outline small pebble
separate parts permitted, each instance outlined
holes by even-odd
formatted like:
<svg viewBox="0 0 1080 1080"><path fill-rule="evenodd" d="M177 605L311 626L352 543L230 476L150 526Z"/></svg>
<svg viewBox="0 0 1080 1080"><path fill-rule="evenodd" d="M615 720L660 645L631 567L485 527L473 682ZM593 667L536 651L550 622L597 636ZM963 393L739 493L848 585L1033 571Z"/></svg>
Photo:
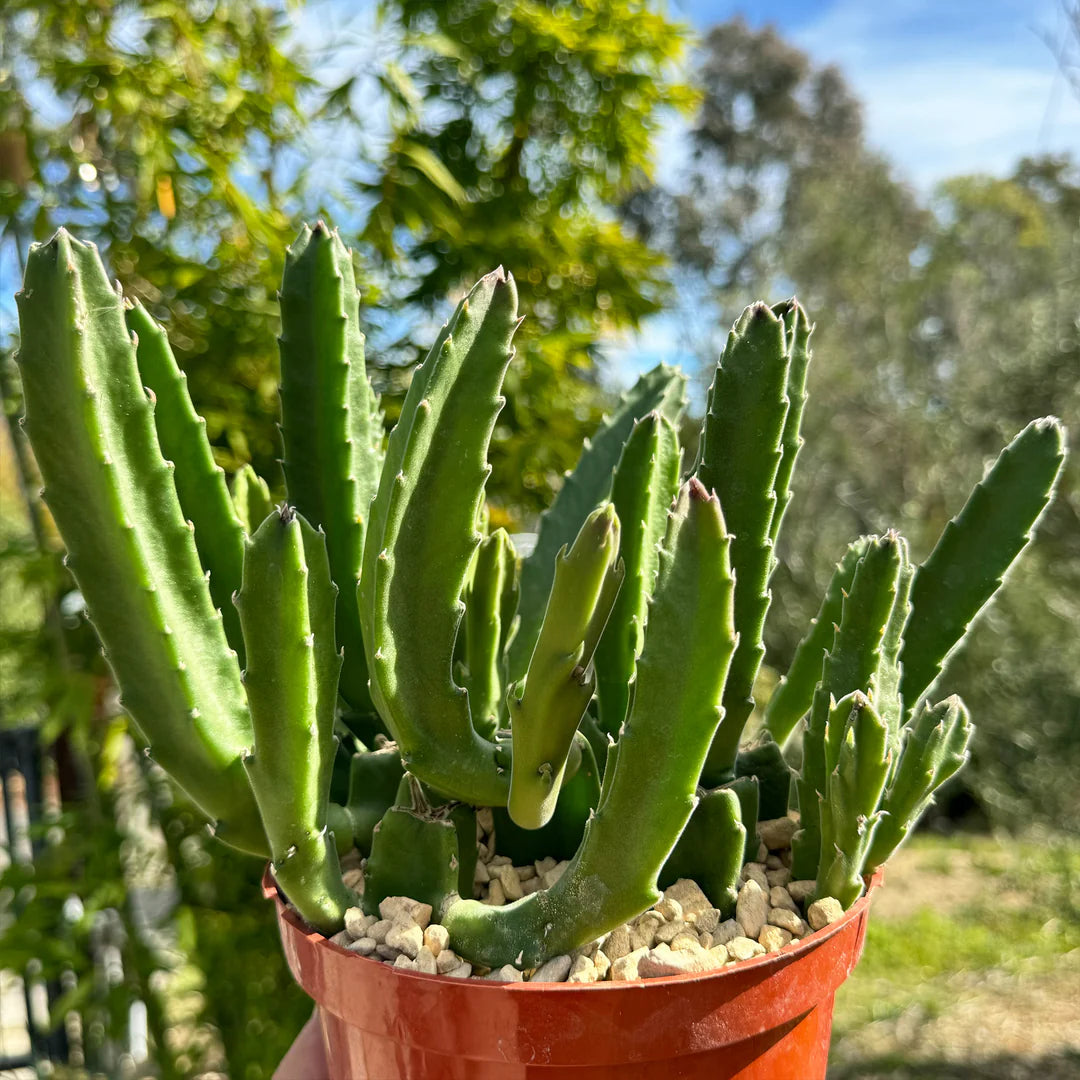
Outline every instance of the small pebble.
<svg viewBox="0 0 1080 1080"><path fill-rule="evenodd" d="M793 912L798 912L798 906L786 888L782 886L773 886L769 891L769 903L771 907L778 908L786 908Z"/></svg>
<svg viewBox="0 0 1080 1080"><path fill-rule="evenodd" d="M349 950L365 956L373 955L379 945L371 937L361 937L352 942L347 946Z"/></svg>
<svg viewBox="0 0 1080 1080"><path fill-rule="evenodd" d="M506 899L500 879L491 880L488 890L487 896L483 902L490 906L504 906Z"/></svg>
<svg viewBox="0 0 1080 1080"><path fill-rule="evenodd" d="M488 981L502 982L506 983L511 982L523 982L523 973L512 966L514 965L507 964L500 968L491 972L482 978Z"/></svg>
<svg viewBox="0 0 1080 1080"><path fill-rule="evenodd" d="M396 949L411 959L415 959L420 949L423 945L424 937L423 931L419 925L413 924L406 925L396 924L386 933L385 946Z"/></svg>
<svg viewBox="0 0 1080 1080"><path fill-rule="evenodd" d="M697 915L712 906L706 896L697 883L689 879L679 879L665 890L664 897L676 900L682 908L682 913L684 918L692 914Z"/></svg>
<svg viewBox="0 0 1080 1080"><path fill-rule="evenodd" d="M445 927L439 924L430 924L423 934L423 945L436 957L440 956L441 951L447 948L449 943L449 932Z"/></svg>
<svg viewBox="0 0 1080 1080"><path fill-rule="evenodd" d="M696 934L686 931L676 936L670 943L670 948L674 951L681 951L689 949L696 950L703 948Z"/></svg>
<svg viewBox="0 0 1080 1080"><path fill-rule="evenodd" d="M472 976L473 968L471 964L466 962L462 962L456 967L446 972L446 975L453 978L468 978Z"/></svg>
<svg viewBox="0 0 1080 1080"><path fill-rule="evenodd" d="M500 865L497 870L497 877L502 886L502 891L507 901L512 901L520 899L524 896L521 886L521 882L513 865Z"/></svg>
<svg viewBox="0 0 1080 1080"><path fill-rule="evenodd" d="M525 896L540 891L544 888L542 878L535 876L522 882L522 891Z"/></svg>
<svg viewBox="0 0 1080 1080"><path fill-rule="evenodd" d="M737 961L749 959L764 954L765 949L757 940L748 938L744 936L738 936L726 944L726 950L729 957Z"/></svg>
<svg viewBox="0 0 1080 1080"><path fill-rule="evenodd" d="M703 911L695 914L688 922L692 922L695 928L700 932L714 933L722 920L722 914L718 908L710 907Z"/></svg>
<svg viewBox="0 0 1080 1080"><path fill-rule="evenodd" d="M789 881L786 886L789 895L798 903L803 903L809 899L814 893L816 889L816 880L805 879Z"/></svg>
<svg viewBox="0 0 1080 1080"><path fill-rule="evenodd" d="M648 954L649 948L639 948L613 961L610 973L610 981L632 981L639 978L638 966L642 958Z"/></svg>
<svg viewBox="0 0 1080 1080"><path fill-rule="evenodd" d="M669 922L683 922L683 910L682 906L676 898L665 895L654 907L657 912L662 915L665 920Z"/></svg>
<svg viewBox="0 0 1080 1080"><path fill-rule="evenodd" d="M625 956L631 951L631 932L627 926L622 925L612 930L604 940L603 949L612 962Z"/></svg>
<svg viewBox="0 0 1080 1080"><path fill-rule="evenodd" d="M329 942L342 947L347 947L352 942L353 938L347 930L343 930L329 938Z"/></svg>
<svg viewBox="0 0 1080 1080"><path fill-rule="evenodd" d="M451 950L447 948L438 953L436 957L436 966L438 974L448 974L463 963L460 958Z"/></svg>
<svg viewBox="0 0 1080 1080"><path fill-rule="evenodd" d="M567 981L596 981L596 970L592 960L588 957L583 955L579 955L573 958ZM592 977L587 979L581 977L591 972Z"/></svg>
<svg viewBox="0 0 1080 1080"><path fill-rule="evenodd" d="M689 929L688 924L680 920L676 922L668 922L661 924L656 928L654 936L654 944L662 943L666 943L670 944L676 937L686 934Z"/></svg>
<svg viewBox="0 0 1080 1080"><path fill-rule="evenodd" d="M379 943L385 942L386 936L393 924L390 920L383 919L375 922L370 925L366 931L366 935Z"/></svg>
<svg viewBox="0 0 1080 1080"><path fill-rule="evenodd" d="M729 919L719 924L712 933L714 940L714 945L717 944L725 945L736 937L741 935L737 922L733 919Z"/></svg>
<svg viewBox="0 0 1080 1080"><path fill-rule="evenodd" d="M793 837L798 828L797 822L786 816L781 818L759 821L757 825L757 833L763 844L772 851L779 851L786 848L790 848Z"/></svg>
<svg viewBox="0 0 1080 1080"><path fill-rule="evenodd" d="M824 897L811 904L807 913L808 922L813 930L819 930L841 918L844 913L843 907L838 900L833 897Z"/></svg>
<svg viewBox="0 0 1080 1080"><path fill-rule="evenodd" d="M769 870L770 871L778 870L783 868L783 863L779 856L771 853L765 859L766 872L768 877Z"/></svg>
<svg viewBox="0 0 1080 1080"><path fill-rule="evenodd" d="M557 865L557 860L549 856L535 862L534 865L538 876L542 877Z"/></svg>
<svg viewBox="0 0 1080 1080"><path fill-rule="evenodd" d="M793 935L788 931L775 925L767 925L762 930L758 939L759 944L763 946L767 952L778 952L793 939Z"/></svg>
<svg viewBox="0 0 1080 1080"><path fill-rule="evenodd" d="M524 866L515 867L515 873L517 874L519 881L523 883L538 876L534 865L526 865Z"/></svg>
<svg viewBox="0 0 1080 1080"><path fill-rule="evenodd" d="M381 958L387 961L392 962L403 955L399 950L387 945L384 943L378 943L376 946L376 954Z"/></svg>
<svg viewBox="0 0 1080 1080"><path fill-rule="evenodd" d="M562 983L566 981L570 973L572 962L571 958L567 953L553 958L549 960L534 972L530 980L532 982Z"/></svg>
<svg viewBox="0 0 1080 1080"><path fill-rule="evenodd" d="M491 807L482 807L476 811L476 820L478 828L486 834L490 834L494 832L494 824L493 811Z"/></svg>
<svg viewBox="0 0 1080 1080"><path fill-rule="evenodd" d="M417 966L416 961L400 954L392 961L392 967L413 971L417 971Z"/></svg>
<svg viewBox="0 0 1080 1080"><path fill-rule="evenodd" d="M767 892L769 888L764 863L751 862L743 865L740 875L740 881L744 882L750 880L754 880L763 891Z"/></svg>
<svg viewBox="0 0 1080 1080"><path fill-rule="evenodd" d="M479 884L487 884L491 880L487 865L478 859L474 872L474 883Z"/></svg>
<svg viewBox="0 0 1080 1080"><path fill-rule="evenodd" d="M719 944L714 944L709 950L715 959L718 965L725 964L728 960L728 951L725 945Z"/></svg>
<svg viewBox="0 0 1080 1080"><path fill-rule="evenodd" d="M343 884L348 888L359 893L363 893L364 873L360 867L343 871L342 878Z"/></svg>
<svg viewBox="0 0 1080 1080"><path fill-rule="evenodd" d="M771 908L767 917L769 924L784 929L796 937L802 937L809 933L809 927L797 913L785 908Z"/></svg>
<svg viewBox="0 0 1080 1080"><path fill-rule="evenodd" d="M760 842L756 856L756 863L764 864L768 854L768 849L764 842Z"/></svg>
<svg viewBox="0 0 1080 1080"><path fill-rule="evenodd" d="M766 871L766 877L770 888L777 886L787 886L791 879L791 871L786 867L781 866L780 868Z"/></svg>
<svg viewBox="0 0 1080 1080"><path fill-rule="evenodd" d="M499 867L512 865L512 861L508 856L496 855L489 860L488 859L489 870L493 870Z"/></svg>
<svg viewBox="0 0 1080 1080"><path fill-rule="evenodd" d="M379 903L379 911L382 919L398 923L411 923L417 925L422 931L429 925L432 914L432 905L419 902L406 897L386 897Z"/></svg>
<svg viewBox="0 0 1080 1080"><path fill-rule="evenodd" d="M569 864L569 860L565 860L558 863L542 875L545 889L549 889L559 881Z"/></svg>
<svg viewBox="0 0 1080 1080"><path fill-rule="evenodd" d="M345 931L354 939L365 936L368 930L377 920L372 916L368 916L358 907L350 907L345 911L344 922Z"/></svg>
<svg viewBox="0 0 1080 1080"><path fill-rule="evenodd" d="M422 973L435 975L438 971L436 957L425 945L419 949L415 959L416 965L416 970Z"/></svg>
<svg viewBox="0 0 1080 1080"><path fill-rule="evenodd" d="M651 978L669 975L705 972L717 968L721 962L707 951L699 948L695 951L689 949L676 951L659 948L647 952L638 962L638 975L643 978Z"/></svg>
<svg viewBox="0 0 1080 1080"><path fill-rule="evenodd" d="M601 949L597 949L593 959L594 966L598 973L599 979L603 980L607 975L611 966L611 962L608 956Z"/></svg>
<svg viewBox="0 0 1080 1080"><path fill-rule="evenodd" d="M735 917L743 936L755 940L766 923L769 905L766 893L753 878L746 880L738 894Z"/></svg>

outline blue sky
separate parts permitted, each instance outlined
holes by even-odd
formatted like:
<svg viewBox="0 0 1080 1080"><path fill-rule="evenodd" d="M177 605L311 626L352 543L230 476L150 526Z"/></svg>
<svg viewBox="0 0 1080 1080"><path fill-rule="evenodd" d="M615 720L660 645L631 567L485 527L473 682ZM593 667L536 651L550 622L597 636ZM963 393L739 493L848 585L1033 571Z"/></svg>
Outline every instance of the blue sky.
<svg viewBox="0 0 1080 1080"><path fill-rule="evenodd" d="M760 0L751 3L726 0L676 0L671 7L701 29L741 13L755 28L769 21L817 62L837 62L863 103L870 140L896 163L901 173L923 190L947 176L970 172L1004 173L1021 154L1080 149L1080 104L1069 90L1044 37L1062 41L1066 28L1061 0Z"/></svg>

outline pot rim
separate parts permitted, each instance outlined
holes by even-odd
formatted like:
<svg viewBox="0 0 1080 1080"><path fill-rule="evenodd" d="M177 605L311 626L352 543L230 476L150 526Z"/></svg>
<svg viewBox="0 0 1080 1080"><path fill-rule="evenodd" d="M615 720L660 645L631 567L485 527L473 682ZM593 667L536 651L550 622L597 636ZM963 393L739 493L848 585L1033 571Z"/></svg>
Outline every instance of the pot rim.
<svg viewBox="0 0 1080 1080"><path fill-rule="evenodd" d="M278 917L314 944L351 956L355 960L387 969L400 977L468 988L480 992L553 992L558 993L605 992L688 983L738 976L742 973L772 967L779 969L812 952L868 910L876 890L884 886L885 866L879 866L868 881L863 895L834 922L774 952L713 970L623 981L604 980L593 983L563 983L499 982L482 979L452 979L445 975L433 975L396 968L367 956L362 956L335 943L321 933L308 928L286 901L272 874L272 865L268 862L261 882L264 898L274 900Z"/></svg>

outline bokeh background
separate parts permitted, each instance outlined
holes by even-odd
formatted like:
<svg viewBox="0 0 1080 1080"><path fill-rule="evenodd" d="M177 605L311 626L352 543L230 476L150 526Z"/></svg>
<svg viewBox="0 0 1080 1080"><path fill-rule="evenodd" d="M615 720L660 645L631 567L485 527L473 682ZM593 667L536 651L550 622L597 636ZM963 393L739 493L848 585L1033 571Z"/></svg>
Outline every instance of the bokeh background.
<svg viewBox="0 0 1080 1080"><path fill-rule="evenodd" d="M100 244L115 276L165 323L223 467L249 462L277 487L275 293L285 247L303 220L326 217L356 250L370 366L391 423L412 366L465 285L501 261L518 277L527 314L495 438L490 493L501 525L530 529L616 391L659 359L680 363L695 377L697 413L727 328L749 300L797 294L818 322L803 453L775 581L769 665L782 670L848 538L896 525L921 558L998 448L1032 417L1055 412L1071 426L1074 456L1034 546L949 673L979 726L971 764L940 799L923 832L894 862L862 966L840 995L832 1072L837 1077L1080 1077L1080 488L1080 7L1072 0L901 0L888 6L849 0L647 3L636 0L311 0L307 4L248 0L8 0L0 9L0 285L0 770L5 774L0 889L0 1058L14 1075L267 1078L311 1009L288 975L256 886L261 867L211 843L200 822L140 754L81 611L21 433L14 294L28 246L63 223Z"/></svg>

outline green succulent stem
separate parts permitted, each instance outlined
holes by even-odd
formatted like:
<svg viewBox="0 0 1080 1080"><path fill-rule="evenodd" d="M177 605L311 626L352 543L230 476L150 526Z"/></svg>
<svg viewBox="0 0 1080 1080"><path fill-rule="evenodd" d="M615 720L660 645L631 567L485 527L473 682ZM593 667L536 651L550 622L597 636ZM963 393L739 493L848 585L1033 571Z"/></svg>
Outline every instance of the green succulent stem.
<svg viewBox="0 0 1080 1080"><path fill-rule="evenodd" d="M68 549L67 565L76 579L121 690L123 703L149 745L151 754L214 823L217 836L241 850L264 856L267 848L255 801L240 761L251 740L251 725L236 657L227 642L220 612L214 607L193 536L181 510L171 467L162 457L150 399L145 392L119 294L113 290L94 245L78 242L62 229L48 242L30 247L23 290L18 294L21 339L18 357L26 401L26 426L44 482L44 495Z"/></svg>
<svg viewBox="0 0 1080 1080"><path fill-rule="evenodd" d="M342 883L335 839L327 827L330 780L337 743L333 731L341 658L335 646L334 613L337 590L331 579L324 537L284 503L245 543L243 586L235 598L248 652L244 677L254 732L254 746L244 761L269 842L274 876L302 917L315 928L332 934L342 927L345 909L355 903L355 896Z"/></svg>
<svg viewBox="0 0 1080 1080"><path fill-rule="evenodd" d="M950 655L960 646L973 620L999 589L1008 570L1032 538L1039 519L1051 499L1066 458L1064 428L1056 418L1048 417L1032 421L1007 445L979 484L974 488L961 511L946 526L933 551L916 572L911 589L911 612L900 657L903 667L900 691L909 710L931 690Z"/></svg>
<svg viewBox="0 0 1080 1080"><path fill-rule="evenodd" d="M287 252L280 299L282 324L280 337L283 464L289 500L308 521L324 530L333 579L340 590L336 618L337 638L345 654L339 691L353 709L369 713L372 708L356 593L369 507L382 469L383 416L365 371L365 340L359 324L358 298L351 254L337 235L320 222L310 229L306 225Z"/></svg>
<svg viewBox="0 0 1080 1080"><path fill-rule="evenodd" d="M622 526L620 553L626 569L625 579L616 599L608 624L597 648L596 659L598 721L602 730L615 737L627 715L636 660L643 646L646 609L658 569L659 547L666 527L668 510L678 490L681 459L677 433L670 419L655 410L635 423L615 469L611 498Z"/></svg>
<svg viewBox="0 0 1080 1080"><path fill-rule="evenodd" d="M511 687L508 697L513 751L508 813L519 827L538 829L547 824L554 812L569 751L596 684L593 656L626 573L619 558L620 522L610 502L589 515L570 549L560 551L546 611L523 685Z"/></svg>
<svg viewBox="0 0 1080 1080"><path fill-rule="evenodd" d="M500 269L482 279L457 308L422 365L416 369L397 424L389 440L384 470L369 518L359 593L373 700L394 737L408 769L442 794L476 805L506 805L510 776L496 759L496 747L475 730L466 689L453 679L454 650L463 611L461 598L474 552L482 538L476 528L487 475L486 450L503 400L499 393L512 354L510 342L518 323L516 288L512 277Z"/></svg>
<svg viewBox="0 0 1080 1080"><path fill-rule="evenodd" d="M739 639L724 692L724 718L708 757L703 782L714 787L733 778L736 757L744 729L754 707L753 686L764 655L763 627L770 600L768 582L773 566L772 522L777 509L776 484L782 458L785 427L789 409L787 390L791 360L785 323L766 305L758 302L745 310L734 326L718 364L709 396L695 475L707 489L717 493L733 536L731 558L735 579L735 624Z"/></svg>
<svg viewBox="0 0 1080 1080"><path fill-rule="evenodd" d="M244 532L227 487L224 471L216 464L206 433L206 421L196 413L188 393L186 376L179 368L164 330L137 301L125 303L125 321L136 342L136 363L144 385L154 396L154 422L162 455L173 464L173 477L183 517L192 523L196 548L208 579L212 601L221 612L227 640L243 665L244 655L238 614L230 601L241 582Z"/></svg>
<svg viewBox="0 0 1080 1080"><path fill-rule="evenodd" d="M504 682L504 650L516 601L517 562L513 543L504 529L498 529L482 540L477 550L464 596L465 612L461 630L464 672L462 680L468 691L471 714L477 731L486 738L492 739L503 714Z"/></svg>
<svg viewBox="0 0 1080 1080"><path fill-rule="evenodd" d="M686 378L676 369L662 364L640 377L585 445L577 465L567 476L554 501L541 518L535 548L523 562L521 572L518 628L509 646L507 663L511 681L518 681L523 677L536 642L554 574L555 558L560 549L573 541L586 517L598 505L611 497L613 473L637 420L655 411L676 424L684 409Z"/></svg>
<svg viewBox="0 0 1080 1080"><path fill-rule="evenodd" d="M865 871L869 873L885 862L902 842L932 799L933 793L942 783L957 772L968 758L968 748L973 731L965 704L955 695L933 706L925 702L919 706L912 721L904 730L896 764L881 805L884 814L865 859Z"/></svg>
<svg viewBox="0 0 1080 1080"><path fill-rule="evenodd" d="M861 894L867 855L883 816L879 808L890 765L888 724L879 717L866 695L857 691L844 698L833 707L827 721L828 737L841 743L836 765L829 777L821 805L821 863L817 878L816 894L820 897L833 896L847 909Z"/></svg>
<svg viewBox="0 0 1080 1080"><path fill-rule="evenodd" d="M763 722L777 744L784 747L799 721L810 710L816 686L820 680L824 658L833 641L836 625L840 622L844 597L850 592L857 564L865 555L871 538L864 536L852 543L836 567L827 587L820 609L797 646L787 673L780 681L766 705Z"/></svg>
<svg viewBox="0 0 1080 1080"><path fill-rule="evenodd" d="M610 753L596 813L587 824L582 845L557 884L502 909L467 900L454 902L442 916L457 951L472 961L492 966L534 967L552 955L567 952L637 914L658 899L657 879L694 808L699 775L720 716L718 704L735 642L732 609L733 584L728 554L729 542L718 500L693 479L683 486L670 516L654 594L649 609L644 650L638 662L633 705L615 751Z"/></svg>

